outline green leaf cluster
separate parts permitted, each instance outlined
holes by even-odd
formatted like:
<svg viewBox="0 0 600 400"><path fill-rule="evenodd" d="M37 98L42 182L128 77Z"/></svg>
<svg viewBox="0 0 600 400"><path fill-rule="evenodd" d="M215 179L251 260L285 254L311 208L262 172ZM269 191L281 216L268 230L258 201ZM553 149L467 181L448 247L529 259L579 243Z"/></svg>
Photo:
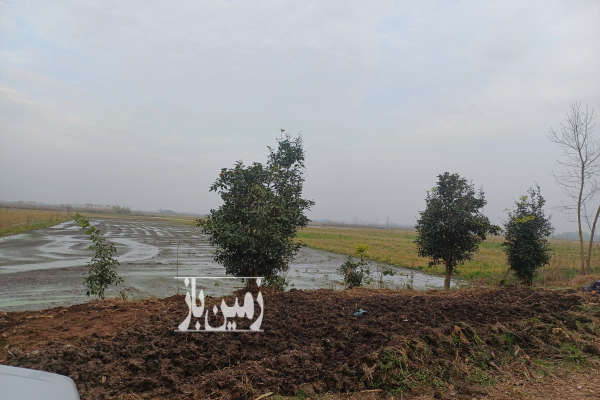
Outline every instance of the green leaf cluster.
<svg viewBox="0 0 600 400"><path fill-rule="evenodd" d="M214 260L223 264L227 273L237 276L265 276L267 283L271 281L281 283L276 277L281 271L286 271L289 264L301 245L294 240L298 227L306 226L309 221L305 213L315 203L302 197L304 178L304 152L301 137L290 137L285 132L278 141L277 148L269 148L268 162L264 165L257 162L247 165L239 161L231 168L223 168L210 190L219 193L223 204L217 209L212 209L207 217L197 222L207 236L216 249Z"/></svg>
<svg viewBox="0 0 600 400"><path fill-rule="evenodd" d="M359 261L354 261L353 256L348 256L345 262L338 268L338 272L342 275L346 288L350 288L362 286L364 284L370 279L370 271L367 260L368 254L368 247L365 245L358 245L356 248L356 252L359 257Z"/></svg>
<svg viewBox="0 0 600 400"><path fill-rule="evenodd" d="M504 249L507 255L510 267L521 281L527 285L531 285L537 269L550 262L551 251L548 239L553 230L550 220L545 215L543 208L545 202L538 185L529 189L526 195L520 197L514 208L508 215L508 220L504 226L505 234Z"/></svg>
<svg viewBox="0 0 600 400"><path fill-rule="evenodd" d="M446 267L446 280L445 287L449 288L450 278L456 267L471 258L482 241L486 239L486 234L499 232L499 227L491 224L486 216L482 214L482 208L487 204L482 190L476 191L473 185L458 174L446 173L439 175L437 185L426 195L426 209L420 213L416 227L418 235L416 241L419 256L431 258L430 265L444 263Z"/></svg>
<svg viewBox="0 0 600 400"><path fill-rule="evenodd" d="M89 296L96 296L102 300L105 296L105 291L108 286L121 284L123 280L118 274L116 268L119 264L116 256L116 248L112 243L105 241L101 231L94 226L90 225L89 219L79 214L75 214L74 219L78 225L82 227L92 242L90 249L94 250L94 254L91 260L88 264L88 272L84 280L87 290L86 294Z"/></svg>

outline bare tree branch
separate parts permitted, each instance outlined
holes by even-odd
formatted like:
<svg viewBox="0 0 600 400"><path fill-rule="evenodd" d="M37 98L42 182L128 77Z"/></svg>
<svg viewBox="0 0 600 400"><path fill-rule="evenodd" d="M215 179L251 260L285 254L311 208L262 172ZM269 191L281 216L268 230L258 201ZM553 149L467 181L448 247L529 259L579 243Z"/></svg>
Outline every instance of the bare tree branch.
<svg viewBox="0 0 600 400"><path fill-rule="evenodd" d="M573 202L573 206L565 207L566 210L574 209L576 211L580 249L581 273L585 274L590 268L593 239L598 218L600 214L600 205L595 204L594 199L599 192L598 177L600 170L600 145L597 139L593 134L594 126L594 111L577 102L572 104L565 120L558 131L552 130L549 136L550 140L560 146L562 150L562 159L558 160L559 172L554 172L554 178ZM591 232L587 258L584 251L582 220L585 220L587 227ZM593 209L593 218L588 211L589 206Z"/></svg>

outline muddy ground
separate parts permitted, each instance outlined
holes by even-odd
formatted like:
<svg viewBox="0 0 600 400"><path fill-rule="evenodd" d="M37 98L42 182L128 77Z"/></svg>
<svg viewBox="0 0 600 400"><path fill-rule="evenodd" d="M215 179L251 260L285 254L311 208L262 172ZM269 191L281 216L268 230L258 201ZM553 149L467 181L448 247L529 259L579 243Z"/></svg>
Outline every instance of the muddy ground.
<svg viewBox="0 0 600 400"><path fill-rule="evenodd" d="M380 388L386 393L407 395L427 393L438 398L470 398L482 396L487 392L481 388L493 381L492 371L516 363L527 371L534 371L536 358L562 360L571 357L584 363L600 354L597 318L600 310L593 297L574 293L509 289L464 290L448 293L358 289L349 291L316 290L265 294L265 313L261 333L177 333L175 329L188 312L182 295L159 300L94 302L39 312L4 313L0 318L0 362L10 365L49 370L74 378L83 399L137 399L141 398L194 399L250 399L269 392L285 395L352 392ZM359 317L353 315L360 307L368 312Z"/></svg>
<svg viewBox="0 0 600 400"><path fill-rule="evenodd" d="M52 306L63 306L82 303L88 300L82 278L87 270L86 264L91 256L89 240L73 220L50 228L0 238L0 311L17 311L43 309ZM121 289L130 298L158 297L163 298L177 293L177 281L173 278L178 274L182 276L225 276L224 268L213 260L214 250L197 227L144 220L94 219L92 220L111 242L115 243L120 264L118 270L124 281L121 286L109 289L107 297L119 297ZM345 256L307 248L302 248L291 264L287 274L291 287L299 289L311 289L341 287L341 278L335 270L345 261ZM396 287L408 284L415 288L433 288L443 286L443 278L401 268L394 268L395 275L385 277L387 287ZM224 281L220 286L210 288L213 295L230 294L237 283Z"/></svg>

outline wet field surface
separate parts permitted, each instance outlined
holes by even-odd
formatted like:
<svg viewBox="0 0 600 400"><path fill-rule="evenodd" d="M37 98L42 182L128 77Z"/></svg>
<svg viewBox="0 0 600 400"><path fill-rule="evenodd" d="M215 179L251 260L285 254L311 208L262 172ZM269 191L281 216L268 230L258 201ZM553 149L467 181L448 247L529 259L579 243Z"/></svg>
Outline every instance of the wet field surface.
<svg viewBox="0 0 600 400"><path fill-rule="evenodd" d="M56 306L82 303L88 301L83 284L83 277L87 270L86 264L91 258L90 242L87 237L75 223L70 221L50 228L0 238L0 310L9 311L43 309ZM160 221L105 219L96 219L92 221L116 247L120 265L117 269L125 281L117 288L110 288L106 297L119 296L120 290L130 298L163 297L185 292L182 281L175 276L214 277L225 275L224 268L212 260L214 251L197 227L172 224ZM345 261L345 256L302 247L290 266L287 275L291 288L304 289L331 288L341 288L341 278L335 270ZM385 287L392 288L410 286L417 289L443 287L443 278L401 268L394 268L394 276L384 276ZM197 280L197 286L204 288L206 294L214 296L227 294L244 283L238 280L207 280ZM378 270L374 263L371 272Z"/></svg>

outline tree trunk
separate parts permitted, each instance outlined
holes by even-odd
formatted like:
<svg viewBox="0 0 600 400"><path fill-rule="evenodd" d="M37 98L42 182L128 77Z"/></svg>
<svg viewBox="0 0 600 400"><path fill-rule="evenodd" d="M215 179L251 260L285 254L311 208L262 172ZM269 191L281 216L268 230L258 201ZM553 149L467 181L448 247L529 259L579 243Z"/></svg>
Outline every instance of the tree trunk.
<svg viewBox="0 0 600 400"><path fill-rule="evenodd" d="M598 206L593 222L590 234L590 237L588 247L588 253L586 263L586 271L588 274L591 273L591 264L592 250L595 232L597 222L600 215L600 206Z"/></svg>
<svg viewBox="0 0 600 400"><path fill-rule="evenodd" d="M584 186L585 181L585 177L584 173L585 173L584 165L582 163L581 169L579 193L578 197L577 206L577 214L578 230L580 249L580 264L581 262L580 270L581 274L585 274L585 266L584 245L582 229L581 217L582 197Z"/></svg>
<svg viewBox="0 0 600 400"><path fill-rule="evenodd" d="M445 290L449 290L450 288L451 279L452 273L452 268L448 266L446 266L446 273L445 277L444 286Z"/></svg>

